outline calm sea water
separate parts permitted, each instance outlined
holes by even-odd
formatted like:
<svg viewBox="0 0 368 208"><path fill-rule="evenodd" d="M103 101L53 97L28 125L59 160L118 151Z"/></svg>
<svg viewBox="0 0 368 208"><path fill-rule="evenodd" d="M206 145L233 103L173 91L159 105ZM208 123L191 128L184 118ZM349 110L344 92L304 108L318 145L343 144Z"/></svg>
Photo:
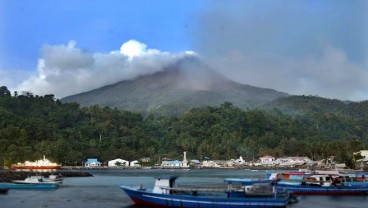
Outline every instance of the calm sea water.
<svg viewBox="0 0 368 208"><path fill-rule="evenodd" d="M160 175L174 175L181 176L177 180L177 184L219 183L223 183L223 179L227 177L249 177L260 178L271 171L230 170L211 170L201 169L188 171L180 170L161 170L153 169L151 170L108 170L90 171L95 177L77 178L65 178L62 186L56 190L47 191L33 190L10 190L8 194L4 195L0 195L0 207L3 208L25 207L34 208L50 207L54 208L63 207L77 208L82 207L87 207L91 208L98 207L121 208L142 208L134 204L128 197L118 186L123 184L132 185L143 185L147 187L152 187L154 182L153 177ZM290 206L292 208L364 208L368 207L368 196L303 196L299 202Z"/></svg>

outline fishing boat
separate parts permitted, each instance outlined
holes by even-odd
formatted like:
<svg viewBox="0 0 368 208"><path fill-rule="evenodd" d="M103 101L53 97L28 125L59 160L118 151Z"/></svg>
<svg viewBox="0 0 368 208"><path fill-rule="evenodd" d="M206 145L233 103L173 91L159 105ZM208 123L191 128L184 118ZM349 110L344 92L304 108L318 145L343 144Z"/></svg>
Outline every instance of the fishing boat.
<svg viewBox="0 0 368 208"><path fill-rule="evenodd" d="M51 176L47 178L48 177L40 176L30 176L23 180L13 180L14 183L21 184L41 184L39 183L48 184L60 184L62 183L62 179L55 176L56 177L50 177L54 175L51 175Z"/></svg>
<svg viewBox="0 0 368 208"><path fill-rule="evenodd" d="M175 182L177 178L176 176L160 176L155 178L155 183L153 188L146 188L142 186L133 186L121 185L120 187L136 204L157 207L212 207L216 208L231 207L285 207L291 200L291 194L285 190L278 190L271 184L262 184L244 185L243 181L236 179L224 179L228 186L216 187L209 186L205 187L185 186L177 186Z"/></svg>
<svg viewBox="0 0 368 208"><path fill-rule="evenodd" d="M324 184L308 184L304 182L296 181L289 181L285 180L285 181L282 180L277 183L277 188L280 189L286 189L296 195L367 195L368 193L368 187L362 186L352 186L341 184L342 185Z"/></svg>
<svg viewBox="0 0 368 208"><path fill-rule="evenodd" d="M277 187L281 189L286 189L291 192L297 195L364 195L368 194L368 182L364 180L365 181L357 181L358 178L343 176L344 175L308 174L295 176L290 173L288 178L283 178L277 182Z"/></svg>
<svg viewBox="0 0 368 208"><path fill-rule="evenodd" d="M56 163L54 163L49 160L45 158L45 155L43 155L43 159L35 161L35 162L26 161L23 163L21 163L13 164L11 167L12 170L49 170L60 169L61 167L61 165Z"/></svg>
<svg viewBox="0 0 368 208"><path fill-rule="evenodd" d="M48 183L0 183L0 189L13 189L26 190L31 189L48 190L56 189L60 186L58 184Z"/></svg>

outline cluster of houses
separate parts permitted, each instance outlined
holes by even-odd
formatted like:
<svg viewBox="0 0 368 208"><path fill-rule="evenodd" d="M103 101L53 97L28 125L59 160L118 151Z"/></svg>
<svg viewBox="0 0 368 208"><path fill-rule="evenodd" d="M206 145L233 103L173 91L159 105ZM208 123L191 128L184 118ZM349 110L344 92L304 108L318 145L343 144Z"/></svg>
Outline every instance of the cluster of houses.
<svg viewBox="0 0 368 208"><path fill-rule="evenodd" d="M117 159L111 160L107 162L107 166L112 167L140 167L139 161L138 160L130 161L129 163L129 161L118 158ZM102 163L95 158L89 158L84 162L83 166L86 167L95 167L102 166Z"/></svg>
<svg viewBox="0 0 368 208"><path fill-rule="evenodd" d="M175 160L165 159L158 165L162 168L187 168L191 167L210 168L216 168L239 167L243 166L258 167L268 167L272 168L277 167L283 168L306 167L313 167L313 166L329 168L337 168L341 169L345 168L345 164L337 164L333 162L333 157L324 160L318 161L314 161L307 157L284 157L276 158L272 156L265 156L261 157L257 160L249 161L245 161L241 155L238 159L224 160L211 160L208 158L202 161L196 160L188 160L185 151L183 154L183 160ZM112 167L141 167L139 160L129 161L125 160L118 158L107 162L107 166ZM368 166L368 150L361 150L355 154L360 154L363 158L356 161L359 168L363 168ZM84 164L85 167L93 167L100 166L103 164L95 158L89 158ZM150 162L150 158L141 158L140 161L143 162Z"/></svg>

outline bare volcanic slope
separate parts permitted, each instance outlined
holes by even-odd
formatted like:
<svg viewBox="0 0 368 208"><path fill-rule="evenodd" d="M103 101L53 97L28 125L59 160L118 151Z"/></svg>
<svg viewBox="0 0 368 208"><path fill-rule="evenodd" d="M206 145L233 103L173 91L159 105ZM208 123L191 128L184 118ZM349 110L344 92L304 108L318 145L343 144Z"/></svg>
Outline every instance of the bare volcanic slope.
<svg viewBox="0 0 368 208"><path fill-rule="evenodd" d="M66 97L60 100L63 102L76 102L83 106L88 106L95 105L115 107L120 109L144 113L173 114L179 114L194 107L209 106L218 106L226 102L232 103L236 106L243 108L251 108L259 106L276 98L288 96L288 94L269 89L261 88L237 83L228 79L211 69L196 58L190 57L186 57L159 72L152 74L140 76L132 80L123 81L87 92L82 93Z"/></svg>

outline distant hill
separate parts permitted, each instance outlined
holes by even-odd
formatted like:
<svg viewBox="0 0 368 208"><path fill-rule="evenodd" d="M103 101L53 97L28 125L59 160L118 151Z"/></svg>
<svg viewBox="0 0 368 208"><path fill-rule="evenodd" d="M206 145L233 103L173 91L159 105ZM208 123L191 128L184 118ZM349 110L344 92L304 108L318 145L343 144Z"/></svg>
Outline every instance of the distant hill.
<svg viewBox="0 0 368 208"><path fill-rule="evenodd" d="M218 106L225 102L229 102L241 108L253 108L264 104L277 98L289 96L288 94L271 89L261 88L237 83L228 79L211 69L196 58L192 57L186 57L159 72L152 74L140 76L132 80L127 80L86 92L66 97L60 100L63 102L76 102L83 106L88 106L95 105L115 107L120 109L144 113L171 114L179 114L194 107L209 106Z"/></svg>

